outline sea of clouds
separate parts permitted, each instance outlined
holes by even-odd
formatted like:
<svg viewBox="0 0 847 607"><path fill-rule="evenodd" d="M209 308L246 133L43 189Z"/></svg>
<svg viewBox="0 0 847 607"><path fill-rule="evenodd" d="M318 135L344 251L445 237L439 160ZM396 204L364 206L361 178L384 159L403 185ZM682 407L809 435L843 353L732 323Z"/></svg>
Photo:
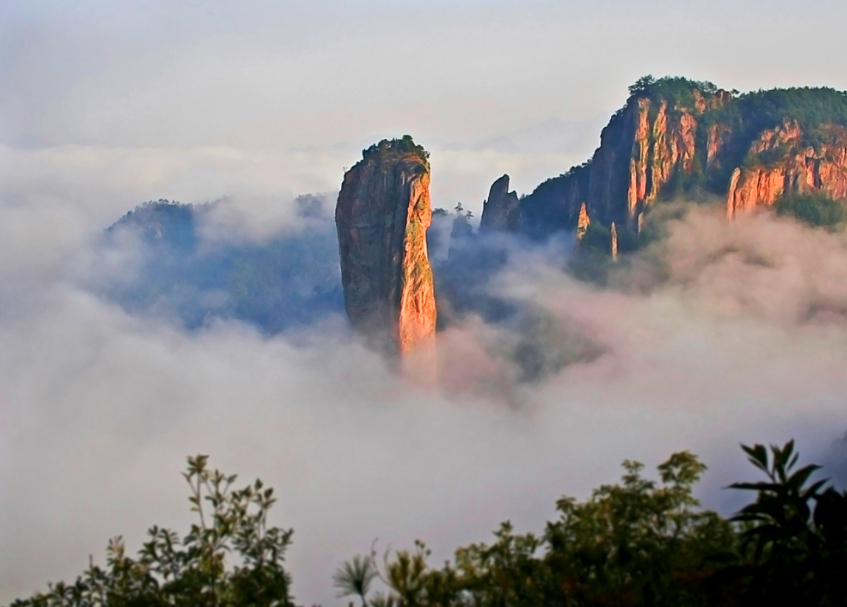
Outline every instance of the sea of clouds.
<svg viewBox="0 0 847 607"><path fill-rule="evenodd" d="M354 336L340 313L272 335L237 320L217 317L189 330L170 314L132 314L96 289L103 279L131 276L140 256L138 241L103 248L103 229L131 208L91 196L62 196L60 186L15 188L7 184L0 207L0 579L1 601L28 594L52 580L73 578L92 558L101 564L107 539L122 533L133 551L152 523L184 530L191 519L181 470L188 454L210 453L213 466L273 485L280 496L271 522L296 529L289 559L298 603L336 604L330 576L343 559L369 550L373 540L399 547L424 538L443 559L458 545L486 539L499 522L510 518L520 530L541 530L560 494L585 497L593 487L614 480L625 457L654 466L675 450L691 449L711 467L698 492L706 504L729 514L742 502L722 486L753 474L737 444L797 439L804 456L824 459L847 426L847 235L812 229L765 213L727 223L716 206L694 206L666 224L667 237L611 273L605 287L578 281L567 272L567 243L538 248L504 242L507 262L481 286L488 294L531 312L532 323L491 322L471 309L453 315L439 336L440 386L422 388L404 381ZM245 195L224 206L201 232L209 247L227 241L263 243L281 230L298 230L295 203ZM551 363L528 377L520 361L528 330L534 354Z"/></svg>

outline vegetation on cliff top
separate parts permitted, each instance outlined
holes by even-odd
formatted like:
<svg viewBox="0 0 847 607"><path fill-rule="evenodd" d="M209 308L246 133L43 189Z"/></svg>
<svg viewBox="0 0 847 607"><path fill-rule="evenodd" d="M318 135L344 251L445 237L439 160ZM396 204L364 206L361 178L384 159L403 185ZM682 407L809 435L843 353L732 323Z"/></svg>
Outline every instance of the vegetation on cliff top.
<svg viewBox="0 0 847 607"><path fill-rule="evenodd" d="M508 520L494 533L494 543L477 543L456 549L454 560L437 569L426 562L431 553L421 541L411 550L388 551L381 566L374 551L343 564L332 578L341 596L358 596L363 607L538 607L623 606L843 605L847 600L843 572L847 564L847 492L838 492L813 476L819 465L798 466L793 441L781 447L743 447L751 463L764 475L763 481L736 483L731 488L755 492L755 499L730 520L700 506L692 491L707 467L687 451L675 453L657 468L658 482L643 476L643 464L626 460L620 483L600 486L584 502L565 495L556 502L557 519L547 522L542 534L517 533ZM48 591L13 603L11 607L195 607L293 607L290 577L283 564L293 531L268 525L268 512L275 501L272 491L257 480L239 491L231 488L237 477L208 470L206 455L188 459L189 500L199 519L185 536L153 526L137 558L129 557L119 537L108 544L106 569L93 564L73 583L50 584ZM385 590L370 592L377 579Z"/></svg>
<svg viewBox="0 0 847 607"><path fill-rule="evenodd" d="M394 154L412 154L417 156L429 167L429 154L422 145L416 144L411 136L408 134L399 139L395 138L390 140L384 139L377 143L370 146L362 151L363 160L367 160L378 157L385 157Z"/></svg>
<svg viewBox="0 0 847 607"><path fill-rule="evenodd" d="M146 244L157 244L185 250L193 249L198 244L197 227L197 215L209 209L212 205L206 204L197 206L164 199L160 199L156 201L147 201L127 213L105 231L110 235L122 228L130 227L139 230L139 234Z"/></svg>
<svg viewBox="0 0 847 607"><path fill-rule="evenodd" d="M737 105L740 119L748 131L759 131L780 125L787 118L796 120L804 131L812 131L824 124L832 124L847 125L847 92L825 87L795 87L784 89L759 90L741 95L733 105Z"/></svg>
<svg viewBox="0 0 847 607"><path fill-rule="evenodd" d="M829 125L847 126L847 92L827 87L792 87L781 89L760 90L743 93L733 90L723 98L723 102L702 113L702 126L721 124L733 134L731 144L727 149L730 164L740 165L746 155L750 145L763 131L781 126L787 120L795 121L804 133L800 145L818 147L825 138L822 127ZM694 91L699 92L706 100L721 92L712 82L691 80L679 77L668 77L657 79L645 75L628 88L632 98L647 96L653 99L665 99L679 107L694 108Z"/></svg>
<svg viewBox="0 0 847 607"><path fill-rule="evenodd" d="M713 113L714 118L730 121L734 119L740 120L746 130L759 132L779 125L787 118L796 120L804 130L812 130L825 123L847 125L847 92L827 87L791 87L792 88L762 90L740 93L736 90L728 92L727 103L706 113ZM682 77L664 77L656 79L651 74L640 78L628 88L631 98L648 97L655 100L666 100L693 110L695 103L695 92L699 92L706 100L722 91L712 82L694 80Z"/></svg>
<svg viewBox="0 0 847 607"><path fill-rule="evenodd" d="M648 97L654 101L667 100L669 104L694 110L697 104L695 95L695 91L699 92L703 98L709 98L718 93L720 89L714 83L707 81L698 81L682 77L664 77L656 79L651 74L640 78L633 84L628 87L630 101L642 97Z"/></svg>
<svg viewBox="0 0 847 607"><path fill-rule="evenodd" d="M723 124L732 135L726 154L725 167L739 166L745 163L769 164L780 160L793 150L783 146L748 159L748 151L752 142L758 138L763 131L780 127L787 121L796 121L802 132L802 138L797 144L800 148L811 147L819 149L822 144L834 138L826 132L829 125L847 126L847 92L825 87L796 87L784 89L761 90L743 94L721 107L704 115L704 126Z"/></svg>

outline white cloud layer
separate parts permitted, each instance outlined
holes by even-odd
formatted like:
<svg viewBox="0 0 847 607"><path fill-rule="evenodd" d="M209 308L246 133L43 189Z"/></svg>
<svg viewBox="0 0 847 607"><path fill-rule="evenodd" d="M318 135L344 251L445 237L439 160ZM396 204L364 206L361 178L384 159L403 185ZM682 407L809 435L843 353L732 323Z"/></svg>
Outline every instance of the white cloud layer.
<svg viewBox="0 0 847 607"><path fill-rule="evenodd" d="M672 225L670 239L624 277L616 290L601 290L575 281L528 253L516 256L497 288L510 295L539 303L566 331L575 328L605 349L598 359L570 366L537 386L509 384L510 368L489 352L500 330L471 319L441 335L445 393L420 392L389 373L381 361L351 339L341 318L295 336L264 337L243 326L221 322L191 335L161 323L133 318L77 286L92 254L79 218L64 238L39 205L4 205L0 211L5 262L0 267L0 446L0 583L5 601L81 571L91 553L100 560L108 537L122 533L134 549L152 523L184 528L189 521L180 470L188 453L210 453L215 466L240 473L245 482L259 475L281 495L274 522L297 530L290 560L298 601L335 604L329 576L342 559L369 549L373 537L398 546L426 538L442 556L461 543L484 539L500 520L510 518L522 528L538 530L560 493L583 495L592 487L616 477L618 462L628 457L655 464L676 449L693 449L714 468L701 489L709 504L727 509L737 503L718 488L749 473L736 443L797 438L810 454L818 453L847 426L843 406L847 388L847 238L760 216L728 224L711 211L698 211ZM86 215L85 209L69 200L64 207L70 221Z"/></svg>

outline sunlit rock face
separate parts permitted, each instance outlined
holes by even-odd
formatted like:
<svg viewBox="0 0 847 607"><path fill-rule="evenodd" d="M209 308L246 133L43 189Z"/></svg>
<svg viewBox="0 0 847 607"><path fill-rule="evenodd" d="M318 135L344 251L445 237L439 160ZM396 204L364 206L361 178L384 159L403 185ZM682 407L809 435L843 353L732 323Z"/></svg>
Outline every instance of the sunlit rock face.
<svg viewBox="0 0 847 607"><path fill-rule="evenodd" d="M576 236L577 242L583 239L590 225L590 219L588 215L585 203L581 203L577 224Z"/></svg>
<svg viewBox="0 0 847 607"><path fill-rule="evenodd" d="M617 260L618 254L618 242L616 225L613 221L610 228L610 254L612 261Z"/></svg>
<svg viewBox="0 0 847 607"><path fill-rule="evenodd" d="M739 213L752 210L757 207L772 205L782 194L798 194L816 192L824 193L833 198L847 198L847 128L826 123L815 130L816 145L807 145L809 138L796 121L786 120L781 126L764 131L751 145L744 165L735 169L730 180L727 199L727 216L732 219Z"/></svg>
<svg viewBox="0 0 847 607"><path fill-rule="evenodd" d="M517 193L509 190L510 179L509 175L503 175L492 184L488 197L484 204L480 225L480 232L495 231L517 232L520 227L520 203Z"/></svg>
<svg viewBox="0 0 847 607"><path fill-rule="evenodd" d="M651 207L661 200L684 198L725 200L727 217L773 204L784 194L820 193L836 199L847 197L847 94L825 88L778 89L741 94L722 90L710 83L677 78L644 79L631 86L631 95L601 133L600 145L588 161L544 182L520 201L520 232L539 241L557 232L573 233L585 220L582 204L593 225L608 230L614 222L620 242L634 242Z"/></svg>
<svg viewBox="0 0 847 607"><path fill-rule="evenodd" d="M640 216L667 190L704 171L705 163L718 168L719 162L717 156L725 147L726 130L709 126L709 138L698 145L698 118L719 108L731 98L725 91L711 91L705 94L695 88L688 91L684 98L670 99L644 92L632 95L623 108L613 116L601 134L601 143L590 161L542 184L521 202L521 230L530 236L538 238L560 230L573 230L578 224L584 202L589 217L607 228L612 222L637 232Z"/></svg>
<svg viewBox="0 0 847 607"><path fill-rule="evenodd" d="M339 243L340 261L346 312L355 329L367 337L372 344L393 356L420 358L420 352L433 350L437 317L432 274L427 254L426 232L431 220L429 155L408 136L400 140L385 140L364 151L362 159L345 174L336 209L336 223Z"/></svg>

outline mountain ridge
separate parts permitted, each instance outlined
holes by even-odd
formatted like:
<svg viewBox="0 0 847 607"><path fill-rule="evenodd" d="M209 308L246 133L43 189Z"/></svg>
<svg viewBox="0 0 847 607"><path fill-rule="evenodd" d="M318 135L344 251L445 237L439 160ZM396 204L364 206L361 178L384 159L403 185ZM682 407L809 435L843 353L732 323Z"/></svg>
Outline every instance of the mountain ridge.
<svg viewBox="0 0 847 607"><path fill-rule="evenodd" d="M601 143L589 160L539 184L533 192L521 199L521 232L540 241L559 231L575 231L581 205L585 202L589 218L607 228L615 221L619 230L638 235L646 213L657 200L700 189L727 198L728 216L733 217L736 209L749 210L761 205L772 205L780 195L821 191L839 199L847 194L847 93L824 87L762 90L743 94L722 89L711 83L676 77L656 79L646 75L629 88L630 95L624 106L613 115L601 134ZM763 191L750 186L764 173L770 185ZM803 175L800 164L823 167Z"/></svg>
<svg viewBox="0 0 847 607"><path fill-rule="evenodd" d="M642 78L631 87L627 103L612 116L591 159L541 183L526 197L509 190L509 175L502 175L490 187L478 231L459 203L453 216L438 208L434 214L437 229L427 232L433 217L429 192L429 154L410 137L377 143L364 150L360 162L347 173L337 200L335 227L318 197L300 197L298 215L311 218L301 234L280 234L266 243L218 246L204 253L198 249L198 226L210 205L176 205L163 201L142 206L124 216L107 233L112 240L122 228L137 231L143 244L141 273L132 280L102 285L99 291L134 313L167 315L182 320L187 328L198 328L214 317L243 320L271 334L347 312L351 325L364 333L381 333L386 351L403 354L419 342L429 342L436 331L474 313L489 322L525 327L537 323L530 313L489 289L514 253L563 233L560 255L577 278L601 283L615 260L619 270L627 268L626 256L660 236L670 214L655 212L667 200L725 200L727 218L764 207L816 224L835 225L847 221L843 198L847 197L847 94L827 88L775 89L742 94L683 78ZM373 318L376 309L377 327L365 327Z"/></svg>

